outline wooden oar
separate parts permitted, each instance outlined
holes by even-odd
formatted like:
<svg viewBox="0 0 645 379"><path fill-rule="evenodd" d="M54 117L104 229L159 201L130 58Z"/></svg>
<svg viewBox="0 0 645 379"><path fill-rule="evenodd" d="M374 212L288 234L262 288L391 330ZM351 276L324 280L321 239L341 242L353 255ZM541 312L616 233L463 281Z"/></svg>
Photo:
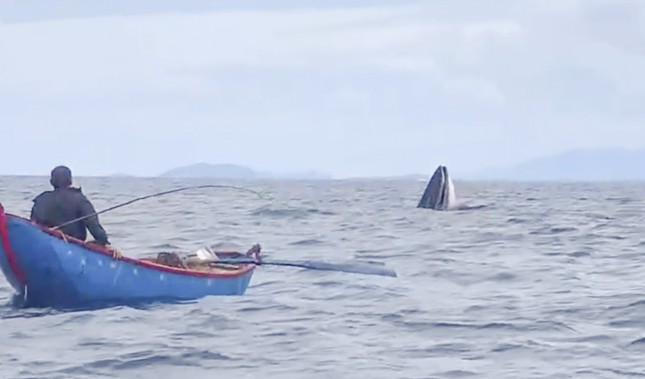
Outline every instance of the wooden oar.
<svg viewBox="0 0 645 379"><path fill-rule="evenodd" d="M333 263L314 261L302 261L266 260L256 260L251 258L225 259L227 258L217 260L207 260L201 261L207 263L234 264L245 264L268 265L287 266L296 267L319 270L337 271L369 275L376 275L393 277L397 277L396 271L386 268L380 264L379 265L363 263Z"/></svg>

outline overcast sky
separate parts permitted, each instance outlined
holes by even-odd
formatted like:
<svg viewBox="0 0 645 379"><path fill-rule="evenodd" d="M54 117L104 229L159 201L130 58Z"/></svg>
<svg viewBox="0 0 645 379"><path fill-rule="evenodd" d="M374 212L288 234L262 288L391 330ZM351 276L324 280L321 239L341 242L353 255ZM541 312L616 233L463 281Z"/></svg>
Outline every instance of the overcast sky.
<svg viewBox="0 0 645 379"><path fill-rule="evenodd" d="M645 1L602 0L468 1L463 0L393 1L285 0L192 2L159 0L96 2L91 1L0 1L0 136L2 151L0 174L48 174L53 165L68 164L77 175L122 173L153 176L173 167L198 162L243 164L259 170L284 171L321 170L339 177L360 175L431 174L437 164L446 164L455 172L510 165L530 158L582 147L644 147L645 139Z"/></svg>

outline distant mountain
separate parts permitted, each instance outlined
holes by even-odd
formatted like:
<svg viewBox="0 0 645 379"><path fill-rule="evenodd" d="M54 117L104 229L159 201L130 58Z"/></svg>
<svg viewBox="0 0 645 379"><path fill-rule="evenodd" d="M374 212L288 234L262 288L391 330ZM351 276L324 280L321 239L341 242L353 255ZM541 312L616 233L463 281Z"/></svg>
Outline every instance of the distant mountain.
<svg viewBox="0 0 645 379"><path fill-rule="evenodd" d="M258 172L248 167L239 165L227 164L219 164L197 163L172 169L160 175L162 177L185 178L208 178L231 179L299 179L303 180L308 179L312 180L317 179L331 179L330 175L313 171L300 173L283 173L277 174L265 172Z"/></svg>
<svg viewBox="0 0 645 379"><path fill-rule="evenodd" d="M484 171L467 176L474 179L542 181L622 181L645 180L645 149L630 150L626 149L578 149L555 155L535 159L510 167Z"/></svg>

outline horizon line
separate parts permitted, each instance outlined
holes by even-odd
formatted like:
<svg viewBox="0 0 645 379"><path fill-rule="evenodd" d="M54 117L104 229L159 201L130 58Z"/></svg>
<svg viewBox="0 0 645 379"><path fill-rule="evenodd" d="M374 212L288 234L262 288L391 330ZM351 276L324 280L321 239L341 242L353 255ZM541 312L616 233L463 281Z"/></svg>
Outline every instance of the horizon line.
<svg viewBox="0 0 645 379"><path fill-rule="evenodd" d="M100 175L74 175L74 177L79 178L112 179L146 179L179 180L191 181L200 180L209 180L251 182L307 181L313 181L317 182L332 181L375 180L385 181L390 180L410 180L425 181L429 180L432 174L409 174L395 175L355 176L320 178L292 178L288 177L280 178L265 177L249 178L221 177L196 176L194 177L168 177L160 175L155 176L122 174ZM461 178L453 176L453 180L460 182L483 183L487 182L498 183L617 183L634 182L636 183L645 182L645 178L585 179L545 178L540 179L516 178L484 178L486 177L475 178L466 176ZM48 178L50 175L18 174L0 174L0 178Z"/></svg>

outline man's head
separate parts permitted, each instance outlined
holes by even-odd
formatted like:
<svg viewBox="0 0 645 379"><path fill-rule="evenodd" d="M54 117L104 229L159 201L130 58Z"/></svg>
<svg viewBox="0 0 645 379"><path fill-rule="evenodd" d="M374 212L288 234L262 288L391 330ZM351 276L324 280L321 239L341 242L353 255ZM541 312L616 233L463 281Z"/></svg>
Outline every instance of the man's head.
<svg viewBox="0 0 645 379"><path fill-rule="evenodd" d="M71 171L68 167L64 166L57 166L51 171L50 184L55 188L66 188L72 185L72 175Z"/></svg>

